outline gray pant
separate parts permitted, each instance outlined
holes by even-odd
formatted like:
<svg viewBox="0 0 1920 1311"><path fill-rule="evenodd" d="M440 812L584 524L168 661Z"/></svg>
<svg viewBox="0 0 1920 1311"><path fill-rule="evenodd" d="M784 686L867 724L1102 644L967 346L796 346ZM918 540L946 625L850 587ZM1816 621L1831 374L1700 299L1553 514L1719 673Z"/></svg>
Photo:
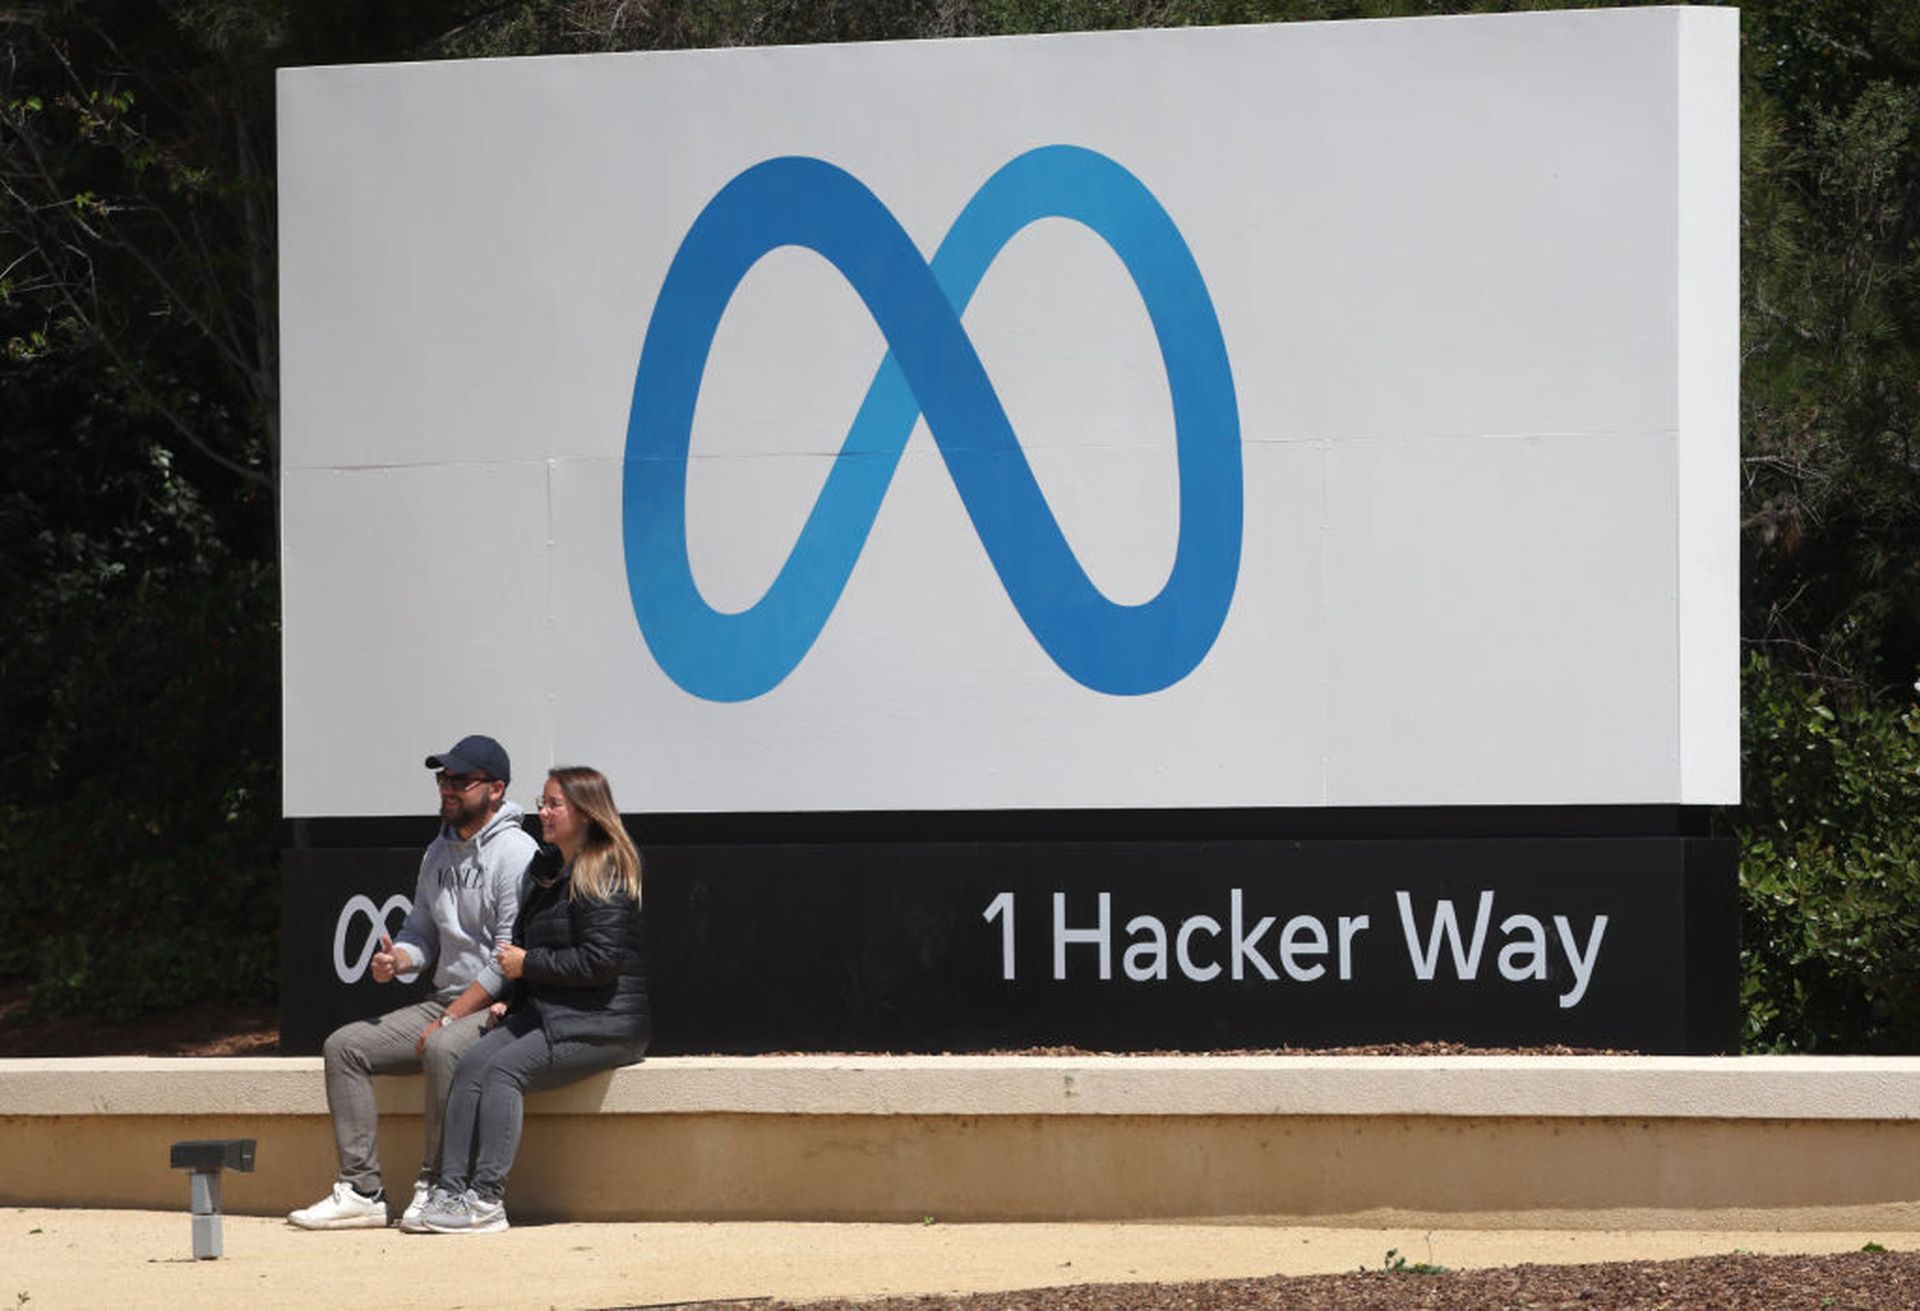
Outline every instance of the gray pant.
<svg viewBox="0 0 1920 1311"><path fill-rule="evenodd" d="M487 1012L483 1010L434 1031L427 1041L424 1057L414 1049L421 1030L447 1012L446 1004L430 1000L406 1006L375 1018L343 1025L329 1036L323 1048L326 1090L339 1160L339 1178L369 1195L383 1186L376 1142L377 1112L371 1076L426 1073L424 1154L421 1175L430 1183L439 1155L442 1119L452 1078L461 1056L480 1037Z"/></svg>
<svg viewBox="0 0 1920 1311"><path fill-rule="evenodd" d="M448 1101L439 1176L439 1185L456 1193L469 1188L484 1199L497 1200L504 1195L506 1176L516 1156L522 1129L524 1093L557 1087L637 1060L645 1053L645 1039L611 1042L551 1041L530 1007L515 1012L471 1047L459 1065Z"/></svg>

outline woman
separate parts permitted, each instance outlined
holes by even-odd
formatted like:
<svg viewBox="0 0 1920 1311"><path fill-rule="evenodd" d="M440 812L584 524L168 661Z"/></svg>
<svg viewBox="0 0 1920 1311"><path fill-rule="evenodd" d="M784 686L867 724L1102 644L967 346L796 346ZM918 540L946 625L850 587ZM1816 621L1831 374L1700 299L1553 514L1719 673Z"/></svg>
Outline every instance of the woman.
<svg viewBox="0 0 1920 1311"><path fill-rule="evenodd" d="M650 1036L639 859L602 774L586 767L551 769L538 807L543 833L559 856L543 851L529 867L510 943L496 953L501 969L514 984L511 1003L499 1025L472 1045L455 1071L444 1120L440 1182L421 1217L426 1230L439 1233L492 1232L508 1228L503 1201L505 1181L518 1149L525 1092L553 1088L640 1059Z"/></svg>

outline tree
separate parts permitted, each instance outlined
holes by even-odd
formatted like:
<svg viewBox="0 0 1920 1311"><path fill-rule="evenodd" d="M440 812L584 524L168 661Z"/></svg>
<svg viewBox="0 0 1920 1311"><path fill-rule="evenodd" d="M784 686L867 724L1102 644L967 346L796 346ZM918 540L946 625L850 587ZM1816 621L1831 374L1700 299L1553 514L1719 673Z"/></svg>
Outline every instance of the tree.
<svg viewBox="0 0 1920 1311"><path fill-rule="evenodd" d="M0 595L10 619L0 650L0 768L8 784L0 812L0 853L17 893L0 913L0 974L34 978L38 1001L129 1009L202 995L271 991L275 953L239 925L277 921L272 853L276 761L274 520L277 357L273 337L271 155L260 148L270 121L259 109L259 80L162 8L59 5L8 15L8 53L0 73L0 333L0 412L7 416L8 485L0 500Z"/></svg>
<svg viewBox="0 0 1920 1311"><path fill-rule="evenodd" d="M1906 690L1920 664L1920 385L1920 32L1911 7L1790 2L1747 9L1743 193L1744 343L1743 411L1746 634L1790 667L1872 698Z"/></svg>
<svg viewBox="0 0 1920 1311"><path fill-rule="evenodd" d="M1742 843L1744 989L1749 1043L1762 1049L1831 1051L1915 1050L1920 1041L1920 922L1920 773L1914 679L1920 668L1920 203L1920 15L1910 6L1777 0L1743 10L1743 630L1750 647L1743 694L1744 803L1732 820Z"/></svg>

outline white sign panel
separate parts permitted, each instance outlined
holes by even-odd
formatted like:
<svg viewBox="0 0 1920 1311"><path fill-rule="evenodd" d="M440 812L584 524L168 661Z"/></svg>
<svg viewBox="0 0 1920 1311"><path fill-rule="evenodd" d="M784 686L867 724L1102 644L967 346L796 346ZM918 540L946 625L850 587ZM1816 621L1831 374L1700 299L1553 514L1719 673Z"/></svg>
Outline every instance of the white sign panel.
<svg viewBox="0 0 1920 1311"><path fill-rule="evenodd" d="M282 71L280 82L286 795L289 816L412 814L427 802L420 758L471 731L501 737L527 780L555 761L602 767L630 810L673 811L1722 803L1736 800L1737 28L1731 11L1656 9Z"/></svg>

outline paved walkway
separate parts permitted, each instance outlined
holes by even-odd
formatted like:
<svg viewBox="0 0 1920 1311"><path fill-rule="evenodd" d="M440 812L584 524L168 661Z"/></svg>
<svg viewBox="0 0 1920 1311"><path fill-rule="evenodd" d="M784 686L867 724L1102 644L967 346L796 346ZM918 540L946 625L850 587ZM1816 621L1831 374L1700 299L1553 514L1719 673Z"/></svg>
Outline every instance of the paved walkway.
<svg viewBox="0 0 1920 1311"><path fill-rule="evenodd" d="M104 1307L328 1307L332 1311L402 1307L608 1308L748 1298L786 1299L1008 1289L1078 1283L1181 1280L1335 1272L1379 1266L1391 1247L1410 1260L1467 1268L1530 1262L1570 1263L1726 1253L1818 1253L1859 1250L1869 1240L1895 1249L1920 1250L1920 1233L1498 1231L1289 1228L1250 1224L1025 1224L615 1223L526 1225L498 1235L406 1236L394 1230L307 1234L270 1218L224 1217L224 1258L195 1263L184 1204L179 1212L0 1208L0 1305L35 1311Z"/></svg>

